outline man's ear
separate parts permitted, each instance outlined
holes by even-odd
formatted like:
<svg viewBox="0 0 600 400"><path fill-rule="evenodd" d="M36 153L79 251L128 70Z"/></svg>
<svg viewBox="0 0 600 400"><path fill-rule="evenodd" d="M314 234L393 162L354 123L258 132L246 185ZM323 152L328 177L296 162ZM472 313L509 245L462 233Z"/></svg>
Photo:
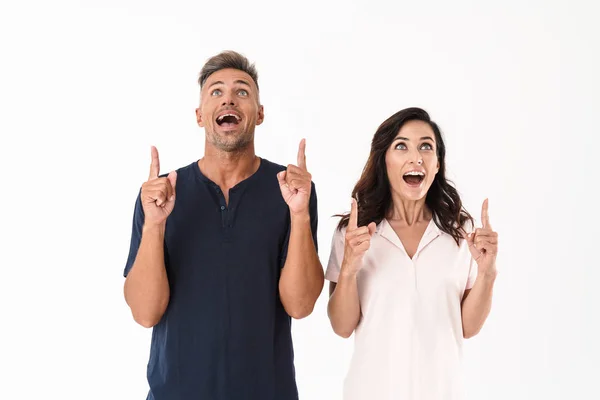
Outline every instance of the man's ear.
<svg viewBox="0 0 600 400"><path fill-rule="evenodd" d="M205 125L202 116L200 108L197 108L195 111L197 123L200 127L204 127Z"/></svg>
<svg viewBox="0 0 600 400"><path fill-rule="evenodd" d="M261 104L259 107L258 116L257 120L256 125L261 125L264 120L264 108Z"/></svg>

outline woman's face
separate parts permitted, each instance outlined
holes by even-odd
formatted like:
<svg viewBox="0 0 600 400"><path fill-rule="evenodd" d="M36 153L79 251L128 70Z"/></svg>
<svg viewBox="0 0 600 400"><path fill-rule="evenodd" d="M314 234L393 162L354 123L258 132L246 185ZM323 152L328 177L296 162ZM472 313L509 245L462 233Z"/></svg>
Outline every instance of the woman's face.
<svg viewBox="0 0 600 400"><path fill-rule="evenodd" d="M425 197L439 169L439 164L436 153L435 135L431 127L425 122L416 120L406 122L399 131L386 153L386 166L392 192L396 193L403 199L416 201Z"/></svg>

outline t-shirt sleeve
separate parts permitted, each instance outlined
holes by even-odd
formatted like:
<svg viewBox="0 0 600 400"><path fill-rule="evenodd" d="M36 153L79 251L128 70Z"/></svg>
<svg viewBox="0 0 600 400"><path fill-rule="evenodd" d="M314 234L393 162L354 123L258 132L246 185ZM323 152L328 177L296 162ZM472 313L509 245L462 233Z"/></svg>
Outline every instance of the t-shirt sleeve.
<svg viewBox="0 0 600 400"><path fill-rule="evenodd" d="M129 253L123 274L125 278L132 267L134 262L137 255L138 249L140 245L142 234L142 230L144 222L144 213L143 208L141 204L141 189L135 203L133 218Z"/></svg>
<svg viewBox="0 0 600 400"><path fill-rule="evenodd" d="M345 228L341 230L336 228L332 238L331 245L331 249L329 258L326 270L325 277L329 281L337 283L339 276L343 259L344 252L344 248Z"/></svg>
<svg viewBox="0 0 600 400"><path fill-rule="evenodd" d="M315 248L318 254L317 230L318 228L318 213L317 200L316 187L314 183L315 182L311 182L311 196L309 202L309 212L310 216L311 232ZM283 268L286 261L291 231L291 225L288 230L286 238L283 246L281 260L281 268Z"/></svg>
<svg viewBox="0 0 600 400"><path fill-rule="evenodd" d="M316 251L318 252L317 230L318 228L318 214L317 199L316 188L315 184L311 182L311 196L309 204L309 210L311 221L311 230L312 236Z"/></svg>

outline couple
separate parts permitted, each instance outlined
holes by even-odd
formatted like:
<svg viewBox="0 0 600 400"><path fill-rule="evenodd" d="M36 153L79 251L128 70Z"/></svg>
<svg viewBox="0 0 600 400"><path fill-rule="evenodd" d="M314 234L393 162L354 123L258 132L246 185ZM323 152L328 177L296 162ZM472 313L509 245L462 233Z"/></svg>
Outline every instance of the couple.
<svg viewBox="0 0 600 400"><path fill-rule="evenodd" d="M459 195L445 178L445 149L440 130L425 111L415 108L400 111L383 122L373 138L369 159L352 193L351 211L342 217L333 235L332 247L325 275L317 253L317 195L306 162L304 140L300 142L297 164L285 167L255 156L254 129L264 121L256 70L244 56L228 50L206 61L199 78L201 96L195 119L206 133L205 157L177 170L161 176L158 152L153 146L149 178L142 186L135 205L130 250L125 269L125 298L137 323L153 329L147 374L150 387L148 399L297 400L290 318L300 319L310 315L327 279L331 282L328 313L334 332L345 338L355 332L355 350L344 388L344 400L409 399L458 399L460 395L460 358L463 339L477 334L489 314L496 271L497 235L489 224L487 199L482 206L482 227L475 229L473 218L463 209Z"/></svg>

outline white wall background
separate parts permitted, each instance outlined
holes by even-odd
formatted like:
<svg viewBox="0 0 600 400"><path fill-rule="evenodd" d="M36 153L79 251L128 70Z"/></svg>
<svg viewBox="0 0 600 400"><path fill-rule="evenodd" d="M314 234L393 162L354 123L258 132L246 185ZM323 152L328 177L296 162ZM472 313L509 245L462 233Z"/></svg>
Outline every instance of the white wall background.
<svg viewBox="0 0 600 400"><path fill-rule="evenodd" d="M198 99L197 74L206 59L224 49L240 50L258 65L266 121L257 131L258 155L280 163L294 162L299 140L306 136L308 164L318 189L320 257L326 262L335 221L330 215L347 210L350 191L364 164L376 126L397 110L414 105L426 108L443 129L447 141L449 169L469 210L479 218L482 199L489 196L491 222L502 237L494 309L483 331L464 345L468 399L599 399L600 349L598 233L598 112L600 105L598 2L575 1L483 2L469 1L305 1L292 3L252 1L147 1L138 0L58 1L3 2L0 8L0 161L2 165L0 291L0 399L145 399L150 332L134 324L122 297L122 271L128 250L133 202L148 169L150 144L159 147L163 172L188 164L203 155L203 132L195 125L194 110ZM327 322L325 290L312 316L294 324L297 376L301 399L341 399L342 383L352 351L352 341L335 337Z"/></svg>

